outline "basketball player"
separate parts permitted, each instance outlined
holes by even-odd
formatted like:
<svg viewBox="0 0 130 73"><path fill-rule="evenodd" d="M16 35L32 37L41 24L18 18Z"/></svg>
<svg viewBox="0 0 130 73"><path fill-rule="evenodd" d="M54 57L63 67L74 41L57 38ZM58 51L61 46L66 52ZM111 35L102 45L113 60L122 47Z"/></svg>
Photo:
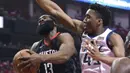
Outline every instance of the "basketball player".
<svg viewBox="0 0 130 73"><path fill-rule="evenodd" d="M112 73L130 73L130 57L122 57L124 58L119 58L115 60L114 61L112 65L111 72Z"/></svg>
<svg viewBox="0 0 130 73"><path fill-rule="evenodd" d="M57 29L56 24L57 24L55 19L52 16L48 15L42 15L39 20L38 26L37 29L37 33L43 37L43 39L39 41L34 43L31 49L32 50L36 52L37 53L39 54L35 54L30 57L24 57L19 59L24 61L19 65L18 66L18 67L23 66L25 67L22 70L26 68L26 69L32 66L33 67L34 65L34 68L36 64L41 63L41 65L38 73L76 73L75 70L76 72L76 68L75 64L76 65L74 60L75 60L76 51L74 45L74 41L72 37L69 33L62 33L57 31Z"/></svg>
<svg viewBox="0 0 130 73"><path fill-rule="evenodd" d="M63 24L67 27L80 34L82 38L82 40L80 52L80 56L82 68L82 73L110 73L110 68L112 63L115 59L119 57L123 57L125 56L124 47L124 43L121 37L116 33L115 33L110 29L109 28L105 29L104 27L108 25L110 21L111 15L110 11L105 7L101 5L97 4L91 4L85 15L85 17L83 21L78 20L74 19L71 19L58 5L51 0L36 0L40 7L50 14L51 14L56 17L59 22ZM98 50L94 48L93 49L92 51L85 48L84 49L84 45L88 45L86 43L86 40L91 41L91 40L95 40L99 41L97 43ZM86 52L90 51L89 52L89 53Z"/></svg>
<svg viewBox="0 0 130 73"><path fill-rule="evenodd" d="M126 37L125 45L126 53L125 55L128 56L130 56L130 31L129 31Z"/></svg>

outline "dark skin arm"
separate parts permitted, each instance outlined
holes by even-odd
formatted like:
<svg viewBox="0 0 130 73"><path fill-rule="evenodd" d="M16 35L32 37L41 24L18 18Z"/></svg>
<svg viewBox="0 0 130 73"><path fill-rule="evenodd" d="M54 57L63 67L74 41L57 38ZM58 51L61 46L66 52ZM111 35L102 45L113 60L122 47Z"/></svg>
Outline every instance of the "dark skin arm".
<svg viewBox="0 0 130 73"><path fill-rule="evenodd" d="M112 65L112 62L116 59L120 57L124 57L125 55L125 51L123 39L122 40L121 36L115 33L113 33L110 37L109 42L111 43L113 54L114 52L115 57L110 57L106 56L108 57L104 56L104 57L102 57L101 61L102 61L107 64L110 65ZM105 58L105 57L106 57L106 60Z"/></svg>
<svg viewBox="0 0 130 73"><path fill-rule="evenodd" d="M50 0L36 0L36 1L41 8L50 14L56 17L58 21L59 22L68 28L69 28L73 31L78 33L81 34L83 30L81 29L83 28L82 21L74 19L72 19L60 8L57 4Z"/></svg>
<svg viewBox="0 0 130 73"><path fill-rule="evenodd" d="M42 55L40 54L36 54L36 53L31 55L30 57L24 57L20 58L20 60L24 60L18 65L18 67L23 66L24 66L23 70L24 69L28 68L32 66L34 67L37 65L35 64L40 64L42 62L46 62L56 64L60 64L65 63L69 58L70 60L70 57L76 53L76 50L74 46L74 41L71 35L67 33L63 33L58 36L58 37L61 42L61 47L60 45L59 51L56 52L52 54L49 54L45 55L47 54Z"/></svg>
<svg viewBox="0 0 130 73"><path fill-rule="evenodd" d="M111 66L114 60L118 58L123 57L125 56L125 52L124 43L121 37L119 37L121 36L115 33L113 33L110 37L109 42L112 47L112 50L115 56L116 57L106 56L100 53L95 42L94 44L90 43L88 44L91 44L94 48L92 51L92 47L87 46L88 50L89 50L88 54L93 58L96 60L101 61Z"/></svg>
<svg viewBox="0 0 130 73"><path fill-rule="evenodd" d="M129 71L130 67L130 59L126 57L124 57L114 60L113 65L112 63L111 73L129 73L130 69ZM124 68L125 68L125 69L124 70Z"/></svg>
<svg viewBox="0 0 130 73"><path fill-rule="evenodd" d="M66 33L61 34L59 37L58 37L62 44L61 43L60 50L52 55L47 55L43 56L42 60L46 62L49 62L57 64L66 62L70 57L76 53L76 51L74 45L74 41L70 34ZM45 59L45 57L46 57L46 58Z"/></svg>
<svg viewBox="0 0 130 73"><path fill-rule="evenodd" d="M119 34L113 33L110 37L109 41L110 41L113 51L116 57L124 57L125 55L124 41L123 40Z"/></svg>

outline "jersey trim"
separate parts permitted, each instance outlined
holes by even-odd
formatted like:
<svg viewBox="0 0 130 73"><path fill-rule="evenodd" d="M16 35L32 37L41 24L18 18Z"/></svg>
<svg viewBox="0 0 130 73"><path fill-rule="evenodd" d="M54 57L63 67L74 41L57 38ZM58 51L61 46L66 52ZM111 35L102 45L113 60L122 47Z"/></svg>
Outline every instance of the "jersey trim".
<svg viewBox="0 0 130 73"><path fill-rule="evenodd" d="M114 30L113 30L107 35L106 39L106 43L107 45L110 49L111 51L112 49L113 48L109 45L108 40L109 40L111 35L113 34Z"/></svg>
<svg viewBox="0 0 130 73"><path fill-rule="evenodd" d="M54 36L49 39L52 40L56 38L60 33L61 32L57 32ZM49 43L46 42L46 40L44 40L44 44L47 46L49 46Z"/></svg>

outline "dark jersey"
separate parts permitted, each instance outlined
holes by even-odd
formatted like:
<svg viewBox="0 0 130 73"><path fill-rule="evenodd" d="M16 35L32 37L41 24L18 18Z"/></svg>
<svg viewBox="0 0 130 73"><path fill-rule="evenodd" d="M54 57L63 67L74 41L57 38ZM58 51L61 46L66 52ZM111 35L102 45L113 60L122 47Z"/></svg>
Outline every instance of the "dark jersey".
<svg viewBox="0 0 130 73"><path fill-rule="evenodd" d="M39 71L39 73L76 73L76 66L75 62L76 64L75 60L75 56L71 57L66 63L62 64L54 64L45 62L41 63ZM52 42L51 43L51 47L48 47L44 41L44 39L39 41L40 42L36 42L38 43L34 46L36 47L32 47L33 51L34 51L40 54L52 54L58 51L60 47L61 44L57 37L56 37L51 40Z"/></svg>

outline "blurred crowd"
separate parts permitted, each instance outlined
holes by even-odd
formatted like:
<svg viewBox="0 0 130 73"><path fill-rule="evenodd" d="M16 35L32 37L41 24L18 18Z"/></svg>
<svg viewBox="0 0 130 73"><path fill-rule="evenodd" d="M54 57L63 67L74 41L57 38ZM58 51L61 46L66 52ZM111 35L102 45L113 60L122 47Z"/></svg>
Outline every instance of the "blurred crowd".
<svg viewBox="0 0 130 73"><path fill-rule="evenodd" d="M31 45L25 45L20 43L20 42L16 44L11 43L13 42L5 43L4 43L0 41L0 48L6 48L17 49L17 50L25 48L30 48Z"/></svg>
<svg viewBox="0 0 130 73"><path fill-rule="evenodd" d="M0 73L15 73L13 69L13 63L11 61L7 60L8 61L0 61Z"/></svg>
<svg viewBox="0 0 130 73"><path fill-rule="evenodd" d="M7 53L6 52L5 53L1 54L3 56L0 58L0 73L15 73L13 69L13 63L12 63L12 60L13 58L12 58L13 56L18 50L20 50L20 49L24 49L24 48L30 48L30 46L29 45L23 45L23 44L19 43L18 44L14 44L11 42L5 44L6 43L0 42L0 49L2 51L2 50L8 49L8 50L5 51L11 51L11 49L17 50L17 51L14 51L13 55L10 53L7 52ZM7 57L3 57L6 54ZM10 49L10 50L9 49ZM4 52L4 51L3 51ZM8 54L7 53L8 53ZM11 55L10 55L11 54ZM9 56L9 57L8 57Z"/></svg>
<svg viewBox="0 0 130 73"><path fill-rule="evenodd" d="M18 18L19 19L24 19L24 17L22 17L20 12L21 11L17 10L8 11L1 7L0 10L0 16L3 16L5 18L15 20Z"/></svg>
<svg viewBox="0 0 130 73"><path fill-rule="evenodd" d="M26 14L20 13L23 12L19 10L15 10L9 11L1 7L0 8L0 16L2 16L7 19L15 20L19 19L22 20L26 20L24 21L29 20L32 22L36 21L35 22L38 20L36 19L40 17L38 16L42 15L42 12L39 10L34 10L33 15L34 16L30 16Z"/></svg>
<svg viewBox="0 0 130 73"><path fill-rule="evenodd" d="M121 25L112 25L111 29L114 29L116 33L117 33L121 36L125 43L126 35L128 34L129 30L128 31L129 27L128 29L124 29Z"/></svg>

